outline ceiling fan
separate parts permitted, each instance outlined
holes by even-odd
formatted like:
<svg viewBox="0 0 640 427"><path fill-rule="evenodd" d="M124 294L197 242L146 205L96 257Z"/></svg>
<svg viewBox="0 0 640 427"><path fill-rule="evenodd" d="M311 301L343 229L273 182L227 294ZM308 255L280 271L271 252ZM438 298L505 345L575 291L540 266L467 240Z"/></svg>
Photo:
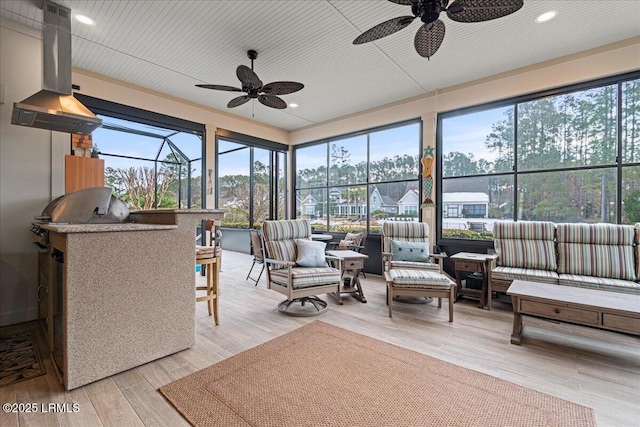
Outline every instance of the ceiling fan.
<svg viewBox="0 0 640 427"><path fill-rule="evenodd" d="M387 0L395 4L410 6L413 16L407 15L388 20L371 28L363 33L354 40L352 44L361 44L377 40L392 34L406 27L418 17L424 23L418 30L414 39L414 46L420 56L428 58L434 55L439 48L445 36L445 24L439 17L441 12L445 12L449 18L457 22L468 23L486 21L506 16L519 10L523 5L524 0L456 0L449 5L449 0Z"/></svg>
<svg viewBox="0 0 640 427"><path fill-rule="evenodd" d="M237 88L232 86L209 84L196 84L197 87L211 89L234 92L246 92L247 94L232 99L227 105L228 108L233 108L241 105L252 99L256 99L265 106L278 109L286 109L287 103L278 96L297 92L305 86L299 82L283 81L274 82L264 85L253 70L253 61L257 58L258 54L255 50L250 50L246 53L251 61L251 68L244 65L237 66L236 75L242 84L242 88Z"/></svg>

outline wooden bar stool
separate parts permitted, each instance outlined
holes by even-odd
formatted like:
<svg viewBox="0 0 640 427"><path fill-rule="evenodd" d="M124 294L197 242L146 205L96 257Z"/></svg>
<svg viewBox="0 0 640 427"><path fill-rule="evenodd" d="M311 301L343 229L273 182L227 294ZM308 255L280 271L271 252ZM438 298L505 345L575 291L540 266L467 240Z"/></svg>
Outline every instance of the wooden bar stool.
<svg viewBox="0 0 640 427"><path fill-rule="evenodd" d="M218 311L219 277L220 258L215 256L215 247L201 246L196 246L196 264L201 266L201 268L206 268L206 286L196 286L196 291L206 291L205 296L196 296L196 302L207 301L209 315L213 315L216 326L219 324Z"/></svg>

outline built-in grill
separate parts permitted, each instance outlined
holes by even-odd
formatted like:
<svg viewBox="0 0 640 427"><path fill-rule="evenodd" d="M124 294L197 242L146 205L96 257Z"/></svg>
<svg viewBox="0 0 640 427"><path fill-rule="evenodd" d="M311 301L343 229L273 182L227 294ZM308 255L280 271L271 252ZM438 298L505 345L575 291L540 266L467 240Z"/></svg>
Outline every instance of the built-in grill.
<svg viewBox="0 0 640 427"><path fill-rule="evenodd" d="M57 198L52 201L45 207L40 216L35 217L31 229L34 242L41 248L47 248L49 241L48 231L41 226L47 224L77 224L100 223L120 223L126 221L129 215L129 209L124 202L112 195L111 187L92 187L73 192Z"/></svg>

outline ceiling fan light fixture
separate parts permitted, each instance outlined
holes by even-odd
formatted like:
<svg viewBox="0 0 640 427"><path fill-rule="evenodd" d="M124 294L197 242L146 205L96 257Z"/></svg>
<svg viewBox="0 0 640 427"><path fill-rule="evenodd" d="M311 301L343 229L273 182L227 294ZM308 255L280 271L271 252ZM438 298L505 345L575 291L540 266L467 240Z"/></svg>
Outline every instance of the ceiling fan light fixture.
<svg viewBox="0 0 640 427"><path fill-rule="evenodd" d="M234 108L244 104L252 99L256 99L262 104L268 107L279 109L287 109L287 103L277 95L284 95L296 92L304 88L302 83L287 81L278 81L265 84L260 80L253 69L254 61L258 55L257 51L253 50L248 50L247 55L251 61L251 68L244 65L239 65L236 70L236 75L241 83L241 88L226 85L206 84L196 84L196 87L233 92L245 92L247 95L242 95L232 99L227 105L228 108Z"/></svg>
<svg viewBox="0 0 640 427"><path fill-rule="evenodd" d="M291 108L297 108L299 105L296 103L290 103L287 105Z"/></svg>
<svg viewBox="0 0 640 427"><path fill-rule="evenodd" d="M75 14L74 17L77 21L85 25L92 26L94 26L96 23L93 19L87 16L79 14Z"/></svg>
<svg viewBox="0 0 640 427"><path fill-rule="evenodd" d="M445 12L448 18L456 22L465 23L472 23L489 21L509 15L521 9L524 4L524 0L456 0L449 6L449 0L387 0L393 3L411 7L412 16L401 16L387 20L369 29L354 39L353 44L361 44L377 40L395 33L406 27L417 18L423 23L416 33L414 40L414 46L418 54L423 57L429 58L434 55L442 43L445 31L445 25L440 18L441 13Z"/></svg>
<svg viewBox="0 0 640 427"><path fill-rule="evenodd" d="M543 13L537 16L535 20L536 23L544 23L549 21L557 17L558 13L556 10L552 10Z"/></svg>

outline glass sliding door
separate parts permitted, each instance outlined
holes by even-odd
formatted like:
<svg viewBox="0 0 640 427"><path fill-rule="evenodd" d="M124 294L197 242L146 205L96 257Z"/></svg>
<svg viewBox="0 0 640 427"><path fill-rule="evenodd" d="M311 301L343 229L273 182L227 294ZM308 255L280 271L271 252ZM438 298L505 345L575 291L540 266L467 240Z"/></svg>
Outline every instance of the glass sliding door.
<svg viewBox="0 0 640 427"><path fill-rule="evenodd" d="M259 227L265 220L286 218L286 197L287 193L286 182L286 153L281 151L252 145L236 139L218 138L217 145L217 207L227 209L222 226L236 228L250 228Z"/></svg>

